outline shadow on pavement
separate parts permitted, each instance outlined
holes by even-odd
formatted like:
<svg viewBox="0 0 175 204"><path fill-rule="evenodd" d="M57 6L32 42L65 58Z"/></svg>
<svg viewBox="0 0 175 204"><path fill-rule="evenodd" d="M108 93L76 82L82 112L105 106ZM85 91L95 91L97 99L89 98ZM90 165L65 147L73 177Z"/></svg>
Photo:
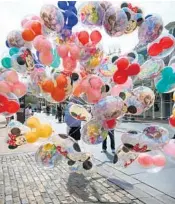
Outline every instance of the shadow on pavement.
<svg viewBox="0 0 175 204"><path fill-rule="evenodd" d="M133 189L133 185L123 180L121 180L113 178L108 178L108 181L116 185L125 190L132 190Z"/></svg>
<svg viewBox="0 0 175 204"><path fill-rule="evenodd" d="M88 180L87 180L85 176L81 174L79 174L75 172L76 173L71 173L69 176L68 181L66 185L67 185L67 189L70 194L74 195L79 198L83 200L83 201L94 202L89 197L93 194L97 199L101 197L100 196L96 190L93 186L94 185L90 185L92 179ZM90 192L89 191L88 193L87 186L88 188L90 187L93 192L92 191L90 196Z"/></svg>

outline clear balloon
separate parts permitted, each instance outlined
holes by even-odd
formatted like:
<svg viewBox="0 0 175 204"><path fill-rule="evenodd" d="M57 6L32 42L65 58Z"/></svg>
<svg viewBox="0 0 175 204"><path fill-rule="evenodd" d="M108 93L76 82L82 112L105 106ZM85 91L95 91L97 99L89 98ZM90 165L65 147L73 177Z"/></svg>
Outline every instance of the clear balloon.
<svg viewBox="0 0 175 204"><path fill-rule="evenodd" d="M78 120L84 121L88 121L90 120L92 116L91 115L86 109L86 108L82 106L77 104L73 104L69 109L69 111L72 117Z"/></svg>
<svg viewBox="0 0 175 204"><path fill-rule="evenodd" d="M116 119L124 115L124 101L119 97L108 96L105 98L101 99L98 103L94 105L92 112L94 117L99 119L100 120L105 120Z"/></svg>
<svg viewBox="0 0 175 204"><path fill-rule="evenodd" d="M150 43L157 39L160 35L162 33L163 27L163 22L161 17L157 15L150 15L149 17L145 19L145 20L141 25L139 28L138 32L138 36L140 43Z"/></svg>
<svg viewBox="0 0 175 204"><path fill-rule="evenodd" d="M139 74L138 75L138 79L142 80L149 79L151 79L149 78L153 79L159 75L161 71L164 67L165 65L163 60L161 59L149 59L151 60L147 60L144 64L141 65L141 70Z"/></svg>
<svg viewBox="0 0 175 204"><path fill-rule="evenodd" d="M60 32L64 25L64 19L63 15L59 9L53 5L44 5L41 9L40 13L40 17L41 17L43 21L45 26L49 29L53 31L56 31L58 33Z"/></svg>
<svg viewBox="0 0 175 204"><path fill-rule="evenodd" d="M113 76L113 75L117 68L116 69L116 65L115 65L113 60L115 60L114 56L113 55L109 55L104 58L103 59L100 65L99 70L102 75L106 77L110 77Z"/></svg>
<svg viewBox="0 0 175 204"><path fill-rule="evenodd" d="M78 10L78 13L80 17L80 22L84 24L84 25L93 26L100 26L102 25L102 21L103 19L104 13L102 9L102 7L101 7L99 2L91 1L93 2L86 2L82 4Z"/></svg>
<svg viewBox="0 0 175 204"><path fill-rule="evenodd" d="M19 48L24 46L25 44L25 42L22 37L21 31L15 30L14 30L10 32L7 37L7 42L10 48L11 47L17 47Z"/></svg>
<svg viewBox="0 0 175 204"><path fill-rule="evenodd" d="M100 66L102 60L103 54L103 50L101 46L100 45L95 47L94 46L92 47L83 47L80 51L80 63L84 69L87 73L92 73L97 70L95 70L95 69Z"/></svg>
<svg viewBox="0 0 175 204"><path fill-rule="evenodd" d="M134 89L133 88L133 93L136 97L139 102L141 102L144 110L145 111L149 109L153 106L155 99L155 95L153 91L149 88L144 86L139 86L141 87L138 87Z"/></svg>
<svg viewBox="0 0 175 204"><path fill-rule="evenodd" d="M40 146L38 150L35 154L35 159L37 164L41 167L49 168L53 168L57 166L58 166L62 159L62 155L58 152L57 151L56 146L52 143L47 143L45 144Z"/></svg>
<svg viewBox="0 0 175 204"><path fill-rule="evenodd" d="M106 32L109 36L112 36L117 37L123 35L127 27L128 23L127 15L125 13L122 9L114 8L115 7L110 7L106 12L104 18L103 25Z"/></svg>
<svg viewBox="0 0 175 204"><path fill-rule="evenodd" d="M146 143L148 147L149 146L150 149L157 149L162 147L168 143L170 139L169 135L169 131L166 129L162 127L155 125L151 125L153 126L149 126L144 129L143 132L144 133L141 138L141 142L143 139Z"/></svg>
<svg viewBox="0 0 175 204"><path fill-rule="evenodd" d="M93 119L91 120L84 125L81 131L82 138L83 142L86 142L84 143L94 145L102 143L105 138L107 137L108 133L96 119Z"/></svg>
<svg viewBox="0 0 175 204"><path fill-rule="evenodd" d="M128 114L135 115L139 115L143 113L144 112L144 108L143 104L139 101L138 100L136 96L130 96L129 98L129 94L127 98L126 96L125 102L127 111Z"/></svg>
<svg viewBox="0 0 175 204"><path fill-rule="evenodd" d="M125 146L124 145L120 145L117 149L114 156L113 163L117 165L117 167L122 168L126 168L130 166L137 158L138 157L138 153L132 152Z"/></svg>

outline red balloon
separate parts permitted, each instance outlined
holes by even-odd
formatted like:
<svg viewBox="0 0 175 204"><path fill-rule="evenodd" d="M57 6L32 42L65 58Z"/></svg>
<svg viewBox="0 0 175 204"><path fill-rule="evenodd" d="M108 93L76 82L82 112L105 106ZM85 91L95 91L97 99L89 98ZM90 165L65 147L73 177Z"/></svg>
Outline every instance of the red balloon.
<svg viewBox="0 0 175 204"><path fill-rule="evenodd" d="M121 59L117 60L116 64L119 70L123 70L127 69L127 68L129 65L129 60L126 58L119 58Z"/></svg>
<svg viewBox="0 0 175 204"><path fill-rule="evenodd" d="M83 44L81 45L86 45L89 41L89 33L86 31L82 31L80 32L79 32L78 37L79 41Z"/></svg>
<svg viewBox="0 0 175 204"><path fill-rule="evenodd" d="M17 112L20 108L19 102L18 104L16 101L9 101L7 109L7 112L13 114Z"/></svg>
<svg viewBox="0 0 175 204"><path fill-rule="evenodd" d="M116 120L114 119L110 119L112 120L108 120L104 122L104 125L109 129L114 129L116 125Z"/></svg>
<svg viewBox="0 0 175 204"><path fill-rule="evenodd" d="M128 76L132 76L137 75L140 71L140 65L136 63L134 63L130 65L126 71L128 75Z"/></svg>
<svg viewBox="0 0 175 204"><path fill-rule="evenodd" d="M155 43L149 47L148 52L150 56L156 56L160 54L163 50L161 45L159 43Z"/></svg>
<svg viewBox="0 0 175 204"><path fill-rule="evenodd" d="M175 127L175 118L172 114L169 119L169 122L171 126Z"/></svg>
<svg viewBox="0 0 175 204"><path fill-rule="evenodd" d="M172 47L174 45L174 41L169 37L163 37L160 41L160 43L159 43L163 49L167 49Z"/></svg>
<svg viewBox="0 0 175 204"><path fill-rule="evenodd" d="M90 33L90 38L92 42L96 44L100 42L102 38L102 36L100 32L96 30L94 31L92 31L91 35Z"/></svg>
<svg viewBox="0 0 175 204"><path fill-rule="evenodd" d="M127 74L120 71L116 71L113 76L113 79L116 84L123 84L127 81L128 77L128 75Z"/></svg>

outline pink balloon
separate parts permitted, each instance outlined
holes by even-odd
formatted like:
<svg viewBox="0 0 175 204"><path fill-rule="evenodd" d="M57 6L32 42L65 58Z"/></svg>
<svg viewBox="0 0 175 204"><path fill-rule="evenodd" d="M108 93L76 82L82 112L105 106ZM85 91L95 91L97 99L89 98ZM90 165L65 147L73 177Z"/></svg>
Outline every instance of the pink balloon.
<svg viewBox="0 0 175 204"><path fill-rule="evenodd" d="M46 52L48 53L44 52L42 52L39 54L39 58L42 63L42 64L46 65L50 65L51 64L53 60L53 56L51 52Z"/></svg>
<svg viewBox="0 0 175 204"><path fill-rule="evenodd" d="M129 76L128 79L125 83L120 85L116 85L113 87L112 87L111 91L111 95L114 96L119 96L120 92L124 91L125 90L132 89L133 87L133 83L131 78Z"/></svg>
<svg viewBox="0 0 175 204"><path fill-rule="evenodd" d="M96 103L101 99L102 95L100 91L99 90L89 89L86 93L87 98L88 102L92 103Z"/></svg>
<svg viewBox="0 0 175 204"><path fill-rule="evenodd" d="M89 82L88 82L87 78L85 78L81 80L80 85L83 92L86 92L87 91L89 86Z"/></svg>
<svg viewBox="0 0 175 204"><path fill-rule="evenodd" d="M19 79L18 76L17 72L13 70L6 72L5 75L5 80L8 82L14 83L18 82Z"/></svg>
<svg viewBox="0 0 175 204"><path fill-rule="evenodd" d="M37 16L33 15L35 16L27 16L21 21L21 25L24 29L25 24L28 23L28 22L33 20L41 22L41 18Z"/></svg>
<svg viewBox="0 0 175 204"><path fill-rule="evenodd" d="M153 164L156 166L161 167L165 166L166 162L166 158L162 155L157 155L153 157Z"/></svg>
<svg viewBox="0 0 175 204"><path fill-rule="evenodd" d="M151 167L153 164L153 160L152 156L151 156L147 154L140 154L137 160L138 162L141 166L146 168L147 167Z"/></svg>
<svg viewBox="0 0 175 204"><path fill-rule="evenodd" d="M72 58L75 60L79 59L80 55L80 50L78 46L74 45L73 44L70 48L70 50L69 50Z"/></svg>
<svg viewBox="0 0 175 204"><path fill-rule="evenodd" d="M100 90L101 90L101 89L104 84L101 78L97 77L98 76L94 76L90 78L89 79L89 83L90 87L93 87L91 88L98 90L96 89Z"/></svg>
<svg viewBox="0 0 175 204"><path fill-rule="evenodd" d="M65 45L61 45L57 47L57 51L58 55L62 58L64 58L68 56L68 51L69 53L68 47Z"/></svg>
<svg viewBox="0 0 175 204"><path fill-rule="evenodd" d="M10 93L11 91L10 87L6 81L0 81L0 92L3 93Z"/></svg>
<svg viewBox="0 0 175 204"><path fill-rule="evenodd" d="M33 44L36 50L40 52L47 52L51 50L52 46L49 40L47 40L47 38L42 35L38 35L38 37L37 35L33 41Z"/></svg>
<svg viewBox="0 0 175 204"><path fill-rule="evenodd" d="M76 61L77 60L71 59L73 58L66 56L68 57L63 58L63 63L64 71L68 73L72 73L74 69L75 69L77 64Z"/></svg>
<svg viewBox="0 0 175 204"><path fill-rule="evenodd" d="M17 97L21 97L25 95L27 91L27 88L25 84L21 82L18 82L14 84L12 90L12 91Z"/></svg>
<svg viewBox="0 0 175 204"><path fill-rule="evenodd" d="M170 143L166 144L163 148L164 152L168 155L171 156L175 156L175 143Z"/></svg>

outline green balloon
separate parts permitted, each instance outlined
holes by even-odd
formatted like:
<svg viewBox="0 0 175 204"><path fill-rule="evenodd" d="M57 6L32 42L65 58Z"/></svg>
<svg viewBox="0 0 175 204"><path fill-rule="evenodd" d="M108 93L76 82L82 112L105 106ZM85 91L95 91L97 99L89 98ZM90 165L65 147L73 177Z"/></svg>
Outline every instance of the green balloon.
<svg viewBox="0 0 175 204"><path fill-rule="evenodd" d="M53 57L53 61L51 65L50 66L54 68L58 68L60 64L60 58L57 53L56 49L52 50Z"/></svg>
<svg viewBox="0 0 175 204"><path fill-rule="evenodd" d="M6 68L11 68L12 66L12 62L10 57L4 57L1 61L2 66Z"/></svg>
<svg viewBox="0 0 175 204"><path fill-rule="evenodd" d="M9 52L10 56L14 56L13 55L18 53L19 52L19 48L15 47L11 47L13 48L10 48Z"/></svg>

